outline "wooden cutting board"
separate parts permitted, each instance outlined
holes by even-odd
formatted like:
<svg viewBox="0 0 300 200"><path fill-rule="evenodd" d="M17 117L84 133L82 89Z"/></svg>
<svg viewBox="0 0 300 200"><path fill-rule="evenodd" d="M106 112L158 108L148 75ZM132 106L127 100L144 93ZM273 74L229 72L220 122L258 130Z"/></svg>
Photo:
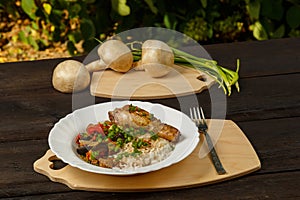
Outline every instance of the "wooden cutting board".
<svg viewBox="0 0 300 200"><path fill-rule="evenodd" d="M67 165L63 168L58 170L54 170L52 161L57 159L53 152L49 149L45 155L34 163L34 170L49 177L51 181L62 183L73 189L93 191L120 192L154 191L176 189L193 187L205 185L223 181L231 179L245 175L260 169L261 165L258 156L250 143L239 127L233 121L225 120L223 129L215 147L221 161L227 173L223 175L218 175L215 170L208 156L201 158L198 155L201 147L206 148L206 142L203 142L204 139L202 135L199 144L192 154L182 161L169 167L156 171L143 174L127 176L118 176L104 175L87 172Z"/></svg>
<svg viewBox="0 0 300 200"><path fill-rule="evenodd" d="M130 99L143 100L168 98L196 93L198 93L210 87L214 82L215 80L205 74L193 69L180 66L174 65L171 72L165 76L160 78L153 78L144 71L137 71L133 69L126 73L121 73L110 70L106 70L93 73L90 88L91 95L101 97L120 99Z"/></svg>

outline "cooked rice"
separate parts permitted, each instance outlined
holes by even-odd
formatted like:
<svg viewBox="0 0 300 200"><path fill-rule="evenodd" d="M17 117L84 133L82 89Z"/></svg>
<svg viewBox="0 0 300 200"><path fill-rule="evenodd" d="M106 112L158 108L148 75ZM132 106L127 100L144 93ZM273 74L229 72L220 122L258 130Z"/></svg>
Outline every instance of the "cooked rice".
<svg viewBox="0 0 300 200"><path fill-rule="evenodd" d="M146 166L154 164L159 162L165 159L170 155L173 150L175 145L167 140L162 138L158 138L157 140L151 140L151 144L145 147L138 149L141 153L136 156L131 155L127 156L123 156L118 162L116 166L116 168L124 169L128 169L127 170ZM113 156L116 158L120 155L126 153L132 153L134 152L134 148L132 146L132 142L130 142L125 145L122 151L115 155ZM148 136L143 136L143 138L147 137Z"/></svg>

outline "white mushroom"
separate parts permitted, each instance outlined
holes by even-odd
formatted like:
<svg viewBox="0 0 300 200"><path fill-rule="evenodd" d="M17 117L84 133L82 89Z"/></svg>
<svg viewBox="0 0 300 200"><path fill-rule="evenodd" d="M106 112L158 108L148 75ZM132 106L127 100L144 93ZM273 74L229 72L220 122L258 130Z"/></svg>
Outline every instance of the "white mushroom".
<svg viewBox="0 0 300 200"><path fill-rule="evenodd" d="M65 93L70 93L80 91L84 89L89 85L90 81L90 75L88 71L81 62L74 60L67 60L60 63L55 67L52 78L52 83L54 88L59 91Z"/></svg>
<svg viewBox="0 0 300 200"><path fill-rule="evenodd" d="M106 64L102 62L100 61L102 60L97 60L95 61L94 61L86 65L85 66L88 71L92 73L93 72L104 70L107 68Z"/></svg>
<svg viewBox="0 0 300 200"><path fill-rule="evenodd" d="M142 65L137 68L143 68L146 72L150 74L151 77L160 77L164 76L170 72L171 68L174 63L174 55L172 49L165 43L161 41L157 40L148 40L143 43L142 48L142 55L141 64Z"/></svg>
<svg viewBox="0 0 300 200"><path fill-rule="evenodd" d="M121 41L119 40L109 40L105 42L98 48L98 54L101 60L97 60L86 65L86 69L87 68L89 72L93 72L106 69L109 68L115 71L120 72L126 72L130 70L132 66L133 62L133 56L130 49Z"/></svg>

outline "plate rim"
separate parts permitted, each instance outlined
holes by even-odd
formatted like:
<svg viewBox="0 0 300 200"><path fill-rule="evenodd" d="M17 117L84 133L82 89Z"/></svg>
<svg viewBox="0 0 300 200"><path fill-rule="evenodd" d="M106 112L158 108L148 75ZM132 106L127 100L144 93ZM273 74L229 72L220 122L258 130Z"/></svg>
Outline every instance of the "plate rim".
<svg viewBox="0 0 300 200"><path fill-rule="evenodd" d="M84 171L100 174L113 175L124 176L137 174L146 173L159 170L170 166L179 162L191 154L197 146L200 139L198 133L197 128L188 116L184 113L180 111L165 105L159 103L155 103L144 101L138 101L124 100L122 101L113 101L105 102L84 107L73 111L60 119L55 124L50 131L48 137L48 144L55 155L64 162L70 165L70 166L78 168ZM55 131L60 125L69 120L74 126L74 120L70 119L77 113L83 112L89 109L95 109L98 107L107 106L114 108L116 108L123 105L130 104L130 103L135 104L139 104L138 106L146 105L147 108L153 106L160 106L164 111L169 110L176 113L182 117L182 120L187 120L192 122L194 131L193 135L189 138L191 141L188 147L185 148L184 152L179 155L173 157L173 161L168 161L171 155L166 158L160 162L148 166L137 168L134 170L123 170L102 168L85 162L78 157L74 151L74 149L71 150L78 159L76 159L80 164L72 162L69 158L64 156L64 153L57 151L55 146L52 140L55 135ZM77 134L75 132L72 138ZM87 168L83 167L87 165Z"/></svg>

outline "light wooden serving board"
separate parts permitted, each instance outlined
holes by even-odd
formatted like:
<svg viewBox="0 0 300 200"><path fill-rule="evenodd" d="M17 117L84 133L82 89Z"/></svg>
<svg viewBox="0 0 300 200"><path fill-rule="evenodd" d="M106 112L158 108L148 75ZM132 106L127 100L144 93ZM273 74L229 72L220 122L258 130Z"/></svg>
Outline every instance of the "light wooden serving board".
<svg viewBox="0 0 300 200"><path fill-rule="evenodd" d="M68 165L61 169L57 170L52 169L53 163L50 161L57 159L53 152L49 149L45 155L34 163L34 170L49 177L52 181L62 183L73 189L93 191L120 192L135 192L167 190L193 187L205 185L223 181L242 176L257 170L261 167L259 159L255 151L246 137L241 130L233 121L225 120L223 128L215 147L221 161L227 172L225 175L218 175L215 170L208 156L200 159L198 155L200 147L206 144L202 135L199 144L192 154L182 161L169 167L156 171L143 174L127 176L120 176L104 175L87 172Z"/></svg>
<svg viewBox="0 0 300 200"><path fill-rule="evenodd" d="M101 97L120 99L135 99L139 100L148 99L158 99L167 98L186 95L200 92L210 87L214 83L214 79L205 74L201 73L197 70L180 66L174 65L170 73L163 77L159 78L153 78L144 71L137 71L133 69L126 73L121 73L110 70L106 70L93 73L90 88L91 95Z"/></svg>

